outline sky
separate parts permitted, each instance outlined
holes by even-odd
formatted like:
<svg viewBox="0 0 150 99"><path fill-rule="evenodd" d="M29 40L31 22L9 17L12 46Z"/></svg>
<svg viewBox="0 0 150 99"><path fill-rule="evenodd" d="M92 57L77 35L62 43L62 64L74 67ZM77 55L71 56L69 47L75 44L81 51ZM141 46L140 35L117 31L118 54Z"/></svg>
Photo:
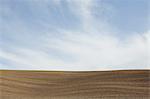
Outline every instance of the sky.
<svg viewBox="0 0 150 99"><path fill-rule="evenodd" d="M149 9L150 1L148 0L0 0L0 69L7 69L30 70L50 70L81 71L109 70L128 69L150 69L150 21L149 16L150 7Z"/></svg>

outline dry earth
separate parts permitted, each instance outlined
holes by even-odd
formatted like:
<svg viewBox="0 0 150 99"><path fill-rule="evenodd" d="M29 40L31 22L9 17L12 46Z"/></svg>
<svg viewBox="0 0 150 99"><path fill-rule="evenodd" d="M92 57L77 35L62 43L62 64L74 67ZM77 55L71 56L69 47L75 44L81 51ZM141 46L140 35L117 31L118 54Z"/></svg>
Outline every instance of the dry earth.
<svg viewBox="0 0 150 99"><path fill-rule="evenodd" d="M3 99L150 99L150 70L133 70L111 71L103 71L83 72L63 72L57 71L59 72L53 71L19 71L0 70L0 98Z"/></svg>

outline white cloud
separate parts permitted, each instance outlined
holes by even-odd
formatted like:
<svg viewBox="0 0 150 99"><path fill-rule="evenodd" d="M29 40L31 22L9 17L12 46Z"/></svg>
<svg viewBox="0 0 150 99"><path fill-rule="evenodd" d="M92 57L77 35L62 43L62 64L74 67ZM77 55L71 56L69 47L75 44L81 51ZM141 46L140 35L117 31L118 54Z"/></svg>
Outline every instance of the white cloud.
<svg viewBox="0 0 150 99"><path fill-rule="evenodd" d="M57 50L61 53L65 53L69 55L71 59L73 56L72 62L68 61L64 61L61 57L59 58L55 58L49 52L49 55L46 51L35 49L19 49L21 48L16 49L17 53L3 52L2 52L0 56L3 58L10 60L14 62L18 69L40 69L61 70L98 70L113 69L117 69L144 68L149 68L148 66L150 58L148 56L148 49L147 49L149 42L147 42L148 37L149 33L145 33L143 36L139 35L138 36L136 35L131 38L127 39L125 40L127 41L119 41L116 37L112 37L108 35L103 36L95 35L90 35L79 33L80 35L77 34L72 32L70 32L66 34L63 39L47 39L46 43L42 46L40 47Z"/></svg>
<svg viewBox="0 0 150 99"><path fill-rule="evenodd" d="M85 30L90 28L92 20L93 19L92 16L91 10L93 2L91 1L93 0L85 0L87 1L83 0L68 0L72 9L76 11L75 12L79 17L80 15L80 17L82 21L83 27Z"/></svg>
<svg viewBox="0 0 150 99"><path fill-rule="evenodd" d="M104 36L99 36L98 34L94 35L88 35L83 33L83 35L77 35L74 33L67 33L72 36L70 36L65 38L65 40L56 40L54 44L48 44L50 45L54 45L53 49L54 48L61 50L59 51L65 52L70 54L74 57L76 57L76 61L69 65L75 66L79 66L77 67L83 66L86 68L90 67L91 66L101 69L109 68L109 66L113 68L110 69L117 68L121 68L118 66L122 66L125 68L131 68L132 66L135 68L139 68L140 66L145 68L148 67L147 60L148 62L147 48L147 44L146 40L142 36L138 36L136 35L131 38L130 38L123 42L116 38L108 35Z"/></svg>

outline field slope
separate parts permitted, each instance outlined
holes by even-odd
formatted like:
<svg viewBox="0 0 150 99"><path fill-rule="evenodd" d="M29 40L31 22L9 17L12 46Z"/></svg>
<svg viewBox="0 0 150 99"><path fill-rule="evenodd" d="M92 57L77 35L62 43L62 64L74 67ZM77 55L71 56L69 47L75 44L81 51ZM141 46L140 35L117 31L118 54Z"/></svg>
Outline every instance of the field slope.
<svg viewBox="0 0 150 99"><path fill-rule="evenodd" d="M110 71L103 71L83 72L73 72L41 71L19 71L11 70L13 71L5 70L0 70L0 98L3 99L150 99L150 70L132 70Z"/></svg>

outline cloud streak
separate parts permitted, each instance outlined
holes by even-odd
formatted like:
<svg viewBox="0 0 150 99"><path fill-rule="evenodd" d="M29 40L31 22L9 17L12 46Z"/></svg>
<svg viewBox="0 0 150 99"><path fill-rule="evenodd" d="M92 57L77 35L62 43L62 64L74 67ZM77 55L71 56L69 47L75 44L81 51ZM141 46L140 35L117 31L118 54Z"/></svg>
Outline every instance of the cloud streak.
<svg viewBox="0 0 150 99"><path fill-rule="evenodd" d="M40 0L38 2L35 0L26 3L33 6L28 6L30 11L32 7L35 16L38 11L44 14L42 18L42 14L41 16L36 18L40 20L35 21L36 20L26 23L24 18L19 18L16 12L14 10L14 16L18 18L15 19L16 23L13 29L7 24L3 27L3 31L8 34L1 34L3 38L2 39L2 47L0 51L0 63L1 61L0 68L3 69L40 69L47 70L45 69L52 70L102 70L125 69L144 69L149 68L150 60L150 54L149 50L150 42L149 40L150 36L150 31L140 34L136 33L129 36L123 39L120 38L115 32L112 26L105 20L101 14L98 19L92 11L97 11L97 1L91 0L64 0L69 10L76 18L80 20L81 25L78 29L74 30L62 28L57 26L52 26L52 24L44 20L44 17L51 17L52 12L48 13L48 12L53 10L49 10L50 3L46 0L39 5L35 7L34 2L39 4ZM63 11L66 9L59 9L64 7L62 0L54 0L51 4L51 6L53 2L53 6L57 8L56 9L55 13L57 12L61 13L63 21L65 21L66 13ZM36 13L33 9L40 6L43 10L39 9ZM106 8L104 8L98 12L99 13ZM104 7L109 7L102 5L98 5ZM13 25L14 20L11 20ZM35 26L37 22L39 25ZM9 36L12 39L8 39ZM9 10L7 13L10 14ZM46 12L41 12L44 10ZM59 14L54 15L58 16ZM3 10L4 12L7 10ZM31 27L27 25L31 25Z"/></svg>

